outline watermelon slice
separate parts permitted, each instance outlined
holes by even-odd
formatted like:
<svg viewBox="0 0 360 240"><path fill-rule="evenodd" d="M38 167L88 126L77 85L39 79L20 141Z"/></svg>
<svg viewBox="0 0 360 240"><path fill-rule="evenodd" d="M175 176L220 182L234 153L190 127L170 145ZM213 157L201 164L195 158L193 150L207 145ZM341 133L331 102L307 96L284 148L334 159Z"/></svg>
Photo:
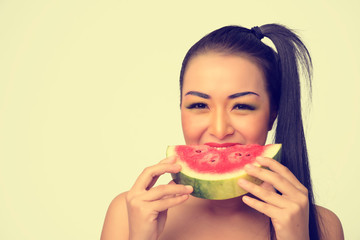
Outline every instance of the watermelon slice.
<svg viewBox="0 0 360 240"><path fill-rule="evenodd" d="M252 145L242 145L238 144L225 147L215 147L210 144L208 145L183 145L169 146L167 149L167 157L174 155L178 157L177 161L182 167L181 172L171 175L176 183L193 186L194 190L191 194L196 197L208 199L228 199L240 196L247 193L246 191L239 186L237 182L239 178L243 178L260 185L262 181L254 177L248 175L243 168L247 164L260 165L254 161L257 156L269 157L280 161L281 148L281 144L271 144L264 146L254 144Z"/></svg>

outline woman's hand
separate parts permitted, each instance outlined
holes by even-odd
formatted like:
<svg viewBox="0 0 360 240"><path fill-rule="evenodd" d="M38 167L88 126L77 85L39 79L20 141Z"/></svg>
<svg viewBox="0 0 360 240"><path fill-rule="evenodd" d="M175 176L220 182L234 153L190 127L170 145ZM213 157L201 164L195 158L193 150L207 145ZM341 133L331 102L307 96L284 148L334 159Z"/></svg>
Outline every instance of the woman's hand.
<svg viewBox="0 0 360 240"><path fill-rule="evenodd" d="M131 189L128 193L126 198L129 220L129 232L131 240L157 240L164 228L168 209L182 203L188 199L190 194L193 190L191 186L178 185L171 181L168 185L161 185L153 187L159 177L160 176L165 173L176 173L181 170L181 166L175 163L175 157L171 157L163 160L159 163L153 166L146 168L140 175Z"/></svg>
<svg viewBox="0 0 360 240"><path fill-rule="evenodd" d="M309 214L308 191L291 172L290 170L273 159L260 157L256 160L261 166L268 167L270 170L250 165L245 166L245 171L250 175L259 178L265 182L259 186L243 179L239 180L239 185L250 193L258 198L257 199L247 196L243 196L243 202L249 206L270 217L273 224L277 240L296 240L294 239L309 240L309 234L308 226L309 222ZM281 195L276 192L275 189L282 193Z"/></svg>

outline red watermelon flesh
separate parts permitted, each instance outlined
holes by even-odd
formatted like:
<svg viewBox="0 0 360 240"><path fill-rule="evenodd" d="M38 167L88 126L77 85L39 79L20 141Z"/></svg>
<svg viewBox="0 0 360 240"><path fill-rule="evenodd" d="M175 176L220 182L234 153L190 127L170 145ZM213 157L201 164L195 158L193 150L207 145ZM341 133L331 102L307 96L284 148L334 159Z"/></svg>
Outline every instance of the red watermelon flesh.
<svg viewBox="0 0 360 240"><path fill-rule="evenodd" d="M243 168L246 164L251 164L258 165L255 161L256 157L260 156L273 158L279 161L280 157L281 144L271 144L264 146L254 144L250 145L242 145L238 144L225 147L214 147L210 145L183 145L169 146L167 150L167 156L177 155L178 159L177 161L182 167L181 173L171 175L176 183L188 185L192 185L194 189L192 195L198 197L210 199L226 199L236 197L245 194L246 191L238 186L237 182L239 178L244 178L259 185L262 181L246 174Z"/></svg>
<svg viewBox="0 0 360 240"><path fill-rule="evenodd" d="M225 147L221 148L211 147L207 145L197 145L193 146L187 145L178 145L175 149L178 156L192 169L200 173L216 173L220 174L238 170L243 168L246 164L251 163L255 161L256 156L260 156L264 152L265 148L264 146L256 145L238 145L240 144L229 147Z"/></svg>

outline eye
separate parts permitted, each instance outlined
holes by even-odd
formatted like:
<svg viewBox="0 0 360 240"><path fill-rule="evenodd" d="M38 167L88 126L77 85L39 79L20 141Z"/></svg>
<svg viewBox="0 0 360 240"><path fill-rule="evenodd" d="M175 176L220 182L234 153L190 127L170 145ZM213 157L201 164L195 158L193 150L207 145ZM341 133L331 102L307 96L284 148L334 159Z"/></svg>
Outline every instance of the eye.
<svg viewBox="0 0 360 240"><path fill-rule="evenodd" d="M186 107L188 109L204 109L208 108L207 104L203 103L194 103Z"/></svg>
<svg viewBox="0 0 360 240"><path fill-rule="evenodd" d="M233 110L255 110L255 107L247 104L236 104L235 106L234 104Z"/></svg>

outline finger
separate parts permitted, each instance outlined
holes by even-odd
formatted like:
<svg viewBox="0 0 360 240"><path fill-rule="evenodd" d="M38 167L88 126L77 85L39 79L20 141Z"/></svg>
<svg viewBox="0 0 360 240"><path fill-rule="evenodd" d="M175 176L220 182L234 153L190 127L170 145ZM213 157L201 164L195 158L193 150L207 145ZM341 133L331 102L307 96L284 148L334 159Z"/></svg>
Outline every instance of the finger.
<svg viewBox="0 0 360 240"><path fill-rule="evenodd" d="M155 176L155 178L154 176L150 183L146 188L146 190L148 190L152 188L155 184L159 178L159 176ZM160 163L162 162L161 160Z"/></svg>
<svg viewBox="0 0 360 240"><path fill-rule="evenodd" d="M266 189L261 186L255 184L244 179L239 179L238 184L244 189L253 195L266 202L274 206L281 208L285 208L287 205L287 200L281 197L281 195L277 194L277 193L270 189L271 190Z"/></svg>
<svg viewBox="0 0 360 240"><path fill-rule="evenodd" d="M170 198L166 198L158 201L154 201L149 204L153 205L152 208L157 211L160 212L164 211L170 208L180 204L187 200L189 197L188 193L184 195L181 195Z"/></svg>
<svg viewBox="0 0 360 240"><path fill-rule="evenodd" d="M172 156L168 157L160 161L159 164L166 163L175 163L176 161L176 156ZM157 176L153 178L150 183L146 188L146 190L148 190L153 187L159 178L159 176Z"/></svg>
<svg viewBox="0 0 360 240"><path fill-rule="evenodd" d="M174 195L169 195L162 198L162 199L167 198L176 197L174 196L184 195L182 194L172 194ZM176 183L172 180L167 184L170 185L176 185Z"/></svg>
<svg viewBox="0 0 360 240"><path fill-rule="evenodd" d="M297 188L283 176L276 172L270 171L270 170L255 166L251 164L247 164L244 169L250 175L260 179L271 184L272 185L279 191L284 194L288 195L292 195L296 196L299 193Z"/></svg>
<svg viewBox="0 0 360 240"><path fill-rule="evenodd" d="M176 162L176 158L175 156L171 156L169 157L168 157L160 161L159 164L168 163L174 163ZM157 181L159 177L160 176L156 176L156 178L155 176L147 187L146 190L148 190L154 186Z"/></svg>
<svg viewBox="0 0 360 240"><path fill-rule="evenodd" d="M157 181L159 177L160 176L157 176L153 178L150 183L147 187L146 190L148 190L152 188L155 184ZM176 183L172 181L175 185Z"/></svg>
<svg viewBox="0 0 360 240"><path fill-rule="evenodd" d="M182 167L178 164L170 163L161 163L145 168L136 181L132 189L138 191L142 190L146 190L153 186L156 182L157 178L165 173L176 173L180 171Z"/></svg>
<svg viewBox="0 0 360 240"><path fill-rule="evenodd" d="M171 156L169 157L168 157L160 161L159 163L175 163L177 158L176 156Z"/></svg>
<svg viewBox="0 0 360 240"><path fill-rule="evenodd" d="M159 176L154 176L156 177L153 177L151 181L147 187L146 186L146 190L148 190L152 188L155 184L159 178Z"/></svg>
<svg viewBox="0 0 360 240"><path fill-rule="evenodd" d="M278 213L279 209L271 205L246 195L245 194L242 198L243 202L254 209L266 215L271 218L273 218Z"/></svg>
<svg viewBox="0 0 360 240"><path fill-rule="evenodd" d="M262 182L264 183L260 184L261 188L262 186L263 188L268 190L269 191L276 192L275 188L269 183L267 182Z"/></svg>
<svg viewBox="0 0 360 240"><path fill-rule="evenodd" d="M151 189L145 194L143 199L146 201L153 201L165 198L171 196L169 197L174 197L178 195L190 194L193 190L192 186L187 186L179 184L169 184L167 185L161 185Z"/></svg>
<svg viewBox="0 0 360 240"><path fill-rule="evenodd" d="M305 193L307 192L307 190L303 185L288 168L283 165L277 161L273 159L269 158L261 157L257 157L256 160L261 166L267 167L273 171L279 174L285 178L290 182L298 189Z"/></svg>

